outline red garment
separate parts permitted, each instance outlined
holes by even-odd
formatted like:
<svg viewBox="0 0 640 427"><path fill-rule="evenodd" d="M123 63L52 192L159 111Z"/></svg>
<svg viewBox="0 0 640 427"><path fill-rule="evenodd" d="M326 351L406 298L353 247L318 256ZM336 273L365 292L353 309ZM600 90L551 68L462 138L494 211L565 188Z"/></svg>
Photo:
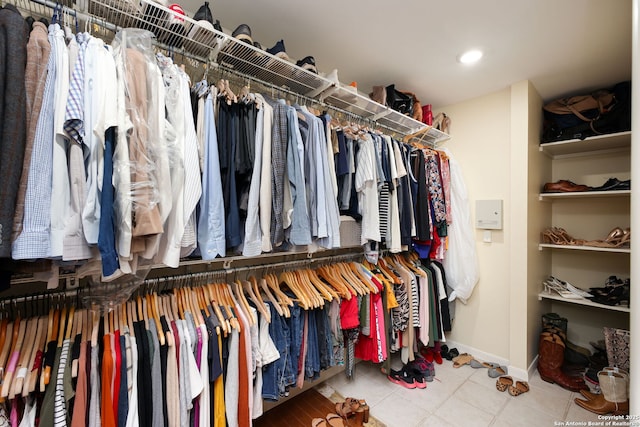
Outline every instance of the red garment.
<svg viewBox="0 0 640 427"><path fill-rule="evenodd" d="M350 300L342 299L340 305L340 318L341 326L342 330L357 328L359 325L359 318L358 303L357 296L352 293L352 297Z"/></svg>
<svg viewBox="0 0 640 427"><path fill-rule="evenodd" d="M369 295L369 313L370 335L359 334L358 340L355 346L355 357L365 360L371 361L375 363L382 363L386 358L386 345L384 319L384 310L382 302L382 298L383 284L373 276L372 283L379 289L378 293L373 293Z"/></svg>
<svg viewBox="0 0 640 427"><path fill-rule="evenodd" d="M430 253L429 255L430 259L436 259L438 258L437 254L443 240L438 234L436 229L433 229L433 233L432 244L430 249Z"/></svg>
<svg viewBox="0 0 640 427"><path fill-rule="evenodd" d="M103 336L103 343L104 347L102 363L101 388L101 425L104 427L116 427L115 418L113 410L113 403L112 398L111 383L113 376L113 361L111 349L111 335L109 334Z"/></svg>
<svg viewBox="0 0 640 427"><path fill-rule="evenodd" d="M238 419L239 427L249 427L251 424L251 419L249 407L249 400L248 398L250 391L248 387L249 383L249 372L246 360L247 360L247 351L252 351L246 347L244 334L250 334L250 327L248 323L242 322L242 328L239 337L239 351L238 355L239 363L239 382L238 405Z"/></svg>
<svg viewBox="0 0 640 427"><path fill-rule="evenodd" d="M113 347L115 352L114 369L114 381L112 393L114 420L117 426L118 424L118 414L119 394L121 379L121 365L122 361L121 354L120 335L120 331L116 330L114 334L114 345Z"/></svg>

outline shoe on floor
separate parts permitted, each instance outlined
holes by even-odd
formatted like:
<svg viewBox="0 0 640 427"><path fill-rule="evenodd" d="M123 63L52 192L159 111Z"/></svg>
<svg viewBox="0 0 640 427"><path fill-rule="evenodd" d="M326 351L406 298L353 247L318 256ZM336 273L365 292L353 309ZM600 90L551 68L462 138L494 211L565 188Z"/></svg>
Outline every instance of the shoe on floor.
<svg viewBox="0 0 640 427"><path fill-rule="evenodd" d="M388 377L389 380L394 383L402 386L409 389L415 389L416 385L413 377L407 372L403 369L399 371L395 371L392 368Z"/></svg>

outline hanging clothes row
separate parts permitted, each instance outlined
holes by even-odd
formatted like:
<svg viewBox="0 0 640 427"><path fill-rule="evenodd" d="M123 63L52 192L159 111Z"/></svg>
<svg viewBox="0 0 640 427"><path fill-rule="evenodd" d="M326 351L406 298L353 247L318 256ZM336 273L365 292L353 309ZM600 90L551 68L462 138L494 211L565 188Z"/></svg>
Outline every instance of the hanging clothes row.
<svg viewBox="0 0 640 427"><path fill-rule="evenodd" d="M90 34L66 31L55 21L48 28L41 22L33 23L32 30L16 9L7 5L0 16L21 29L12 34L16 55L4 57L17 71L17 83L25 79L25 91L4 91L7 105L24 106L24 120L11 120L12 111L6 110L7 130L18 134L2 138L1 145L8 145L1 169L10 176L0 194L0 257L24 260L47 258L67 264L76 263L105 282L136 273L140 265L161 264L175 268L185 256L208 260L234 253L250 256L308 246L312 249L341 247L340 214L355 217L362 226L361 243L376 251L381 243L394 254L414 247L426 258L445 260L447 228L453 223L448 155L443 152L406 144L364 126L339 121L325 112L245 90L236 96L224 80L213 86L201 81L192 85L187 74L169 58L153 52L152 33L138 29L119 30L110 46Z"/></svg>
<svg viewBox="0 0 640 427"><path fill-rule="evenodd" d="M209 284L175 288L159 293L152 290L140 293L103 315L63 303L51 308L48 315L0 320L1 409L9 426L85 425L141 425L148 426L217 425L248 426L263 413L262 400L276 400L288 394L290 388L303 386L305 380L317 379L321 371L335 365L346 365L347 373L352 376L356 357L378 363L386 360L390 352L402 349L409 359L423 342L442 339L441 331L448 328L448 313L440 307L442 280L414 283L413 277L426 277L435 269L421 267L417 260L400 254L380 259L378 266L369 263L341 262L310 269L291 270L238 279L230 284Z"/></svg>

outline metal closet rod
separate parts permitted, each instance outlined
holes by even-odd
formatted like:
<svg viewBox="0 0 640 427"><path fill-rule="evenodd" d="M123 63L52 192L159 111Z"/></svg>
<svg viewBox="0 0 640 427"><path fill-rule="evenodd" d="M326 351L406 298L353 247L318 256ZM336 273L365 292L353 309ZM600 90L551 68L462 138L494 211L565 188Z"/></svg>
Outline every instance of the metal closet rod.
<svg viewBox="0 0 640 427"><path fill-rule="evenodd" d="M262 86L266 89L290 95L311 105L315 104L321 106L326 109L343 115L352 119L352 121L366 124L374 128L381 128L395 136L402 135L400 132L369 118L361 116L347 110L337 107L315 98L312 98L289 89L285 87L279 86L251 75L242 73L217 63L211 63L208 69L213 68L219 73L219 78L225 78L225 73L232 75L236 83L242 84L247 82L241 79L249 80Z"/></svg>
<svg viewBox="0 0 640 427"><path fill-rule="evenodd" d="M261 265L256 265L233 267L227 267L217 270L176 274L144 279L137 289L162 285L166 289L166 284L182 280L195 279L194 286L200 284L200 280L212 278L218 276L222 279L230 276L252 271L260 271L261 274L302 267L314 268L323 265L339 262L353 261L363 257L363 252L321 256L316 258L311 257L304 259L285 261ZM81 288L39 293L22 296L16 296L0 299L0 311L7 306L35 301L73 299L84 295L90 289L90 285ZM127 285L113 283L114 289ZM100 286L110 286L107 282Z"/></svg>
<svg viewBox="0 0 640 427"><path fill-rule="evenodd" d="M235 76L240 79L250 80L264 86L269 89L288 94L311 104L315 104L332 111L342 114L357 123L363 123L375 129L381 129L393 136L397 138L402 138L402 133L390 127L370 118L364 117L314 98L311 98L299 93L247 74L226 67L216 62L207 60L189 53L183 48L178 51L169 47L163 45L156 40L156 45L173 55L179 55L196 61L205 65L208 70L215 68L223 73L227 73ZM115 33L118 31L119 27L105 20L83 12L78 11L62 4L49 0L26 0L54 9L61 6L63 12L71 15L78 19L94 22L106 29Z"/></svg>

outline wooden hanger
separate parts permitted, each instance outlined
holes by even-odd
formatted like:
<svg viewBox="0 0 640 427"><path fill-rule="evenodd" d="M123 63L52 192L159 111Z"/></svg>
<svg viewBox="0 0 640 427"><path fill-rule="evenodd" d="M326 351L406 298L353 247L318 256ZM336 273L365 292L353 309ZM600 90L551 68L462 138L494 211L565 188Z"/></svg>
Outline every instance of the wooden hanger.
<svg viewBox="0 0 640 427"><path fill-rule="evenodd" d="M250 276L250 280L245 280L241 282L243 287L244 291L248 293L250 298L256 306L256 310L257 309L269 324L271 321L271 315L269 311L267 311L264 301L263 301L259 291L255 291L254 289L257 285L257 281L254 276Z"/></svg>
<svg viewBox="0 0 640 427"><path fill-rule="evenodd" d="M391 270L384 259L379 257L377 266L373 264L372 265L369 261L365 261L364 265L372 272L379 272L379 274L385 277L390 283L398 285L402 284L402 280Z"/></svg>
<svg viewBox="0 0 640 427"><path fill-rule="evenodd" d="M25 330L26 330L27 319L20 319L19 316L14 324L11 346L9 352L11 358L12 360L16 351L18 355L24 339ZM14 368L14 371L5 370L4 380L0 392L0 403L2 403L8 396L13 379L16 373Z"/></svg>
<svg viewBox="0 0 640 427"><path fill-rule="evenodd" d="M214 293L214 289L215 285L211 284L204 285L204 287L207 292L207 299L216 316L225 336L227 335L230 329L230 325L225 318L220 308L219 302L216 298Z"/></svg>
<svg viewBox="0 0 640 427"><path fill-rule="evenodd" d="M39 351L42 358L43 358L47 343L48 321L48 317L42 316L39 319L38 330L35 343L34 344L34 350L31 359L27 368L30 369L22 391L22 396L26 397L31 393L35 391L39 373L41 368L37 370L32 369Z"/></svg>
<svg viewBox="0 0 640 427"><path fill-rule="evenodd" d="M134 326L137 321L135 306L135 301L130 300L125 303L127 312L127 316L129 325L129 334L134 337L135 337L135 328Z"/></svg>
<svg viewBox="0 0 640 427"><path fill-rule="evenodd" d="M359 279L352 274L350 268L346 267L345 263L335 263L332 267L336 269L342 279L347 284L355 290L358 295L364 295L369 292L360 281Z"/></svg>
<svg viewBox="0 0 640 427"><path fill-rule="evenodd" d="M279 283L283 283L293 292L296 297L299 304L306 310L310 308L311 304L308 299L303 290L302 290L297 282L288 271L283 271L279 277Z"/></svg>
<svg viewBox="0 0 640 427"><path fill-rule="evenodd" d="M231 298L234 303L233 305L236 309L241 311L245 316L250 325L255 324L254 319L248 304L244 298L244 294L242 291L242 287L238 279L229 285L229 293Z"/></svg>
<svg viewBox="0 0 640 427"><path fill-rule="evenodd" d="M9 323L8 318L2 318L0 321L0 349L4 348L4 344L7 334L7 326ZM0 367L4 366L3 362L0 358ZM0 373L0 378L2 377L2 373Z"/></svg>
<svg viewBox="0 0 640 427"><path fill-rule="evenodd" d="M243 290L243 286L241 281L237 279L236 284L236 296L240 299L241 305L245 307L246 314L250 324L252 326L257 324L257 315L248 302L245 294ZM248 289L251 289L250 285Z"/></svg>
<svg viewBox="0 0 640 427"><path fill-rule="evenodd" d="M259 281L260 287L262 291L263 291L267 298L272 304L279 315L281 316L285 315L283 308L280 301L271 293L267 280L263 277ZM260 294L259 290L255 293ZM256 285L254 285L254 289L256 289ZM255 279L252 275L251 278ZM255 281L258 282L258 280Z"/></svg>
<svg viewBox="0 0 640 427"><path fill-rule="evenodd" d="M139 294L136 298L136 305L137 311L138 321L143 322L148 326L148 322L146 312L146 303L143 297Z"/></svg>
<svg viewBox="0 0 640 427"><path fill-rule="evenodd" d="M312 303L314 308L318 308L324 306L325 299L323 295L314 285L311 281L309 277L304 270L296 270L291 273L298 278L298 281L303 287L311 298Z"/></svg>
<svg viewBox="0 0 640 427"><path fill-rule="evenodd" d="M20 357L17 366L16 366L14 379L9 391L8 399L13 399L16 395L21 396L24 385L25 379L27 377L29 368L28 364L32 354L35 354L34 348L37 336L38 330L37 330L39 318L37 317L28 318L24 339L24 343L20 349Z"/></svg>
<svg viewBox="0 0 640 427"><path fill-rule="evenodd" d="M236 315L234 310L237 305L234 297L233 296L233 292L230 284L225 283L221 288L225 302L227 306L232 317L231 320L231 324L236 326L234 326L240 333L242 324Z"/></svg>
<svg viewBox="0 0 640 427"><path fill-rule="evenodd" d="M357 293L349 286L345 282L342 278L337 276L334 270L329 266L321 266L316 269L316 274L327 283L334 288L340 297L350 301L353 295L357 295Z"/></svg>
<svg viewBox="0 0 640 427"><path fill-rule="evenodd" d="M359 268L355 262L349 262L347 264L355 276L357 276L364 285L368 288L370 292L375 294L379 292L379 290L363 272Z"/></svg>
<svg viewBox="0 0 640 427"><path fill-rule="evenodd" d="M82 338L86 336L85 330L87 323L87 315L86 317L87 310L83 309L77 311L74 317L74 321L75 325L73 334L74 340L79 334L80 338L80 345L84 345L84 342ZM71 374L73 379L77 378L78 374L79 354L77 358L72 359L71 364Z"/></svg>
<svg viewBox="0 0 640 427"><path fill-rule="evenodd" d="M13 364L11 362L15 357L19 357L26 328L27 328L28 319L21 319L18 317L13 327L13 334L11 338L11 347L9 351L10 357L9 364ZM11 385L14 385L13 380L17 372L17 359L16 364L11 371L5 368L4 378L2 382L2 388L0 392L0 402L3 402L8 397Z"/></svg>
<svg viewBox="0 0 640 427"><path fill-rule="evenodd" d="M278 279L274 274L266 274L264 278L267 285L267 290L272 290L275 297L282 310L285 315L288 319L291 315L289 307L293 306L293 301L280 289Z"/></svg>
<svg viewBox="0 0 640 427"><path fill-rule="evenodd" d="M328 294L327 300L331 301L334 299L339 299L340 297L334 288L329 285L323 281L317 274L315 270L307 269L307 274L312 282L316 288L323 291L322 292L326 299L326 294Z"/></svg>
<svg viewBox="0 0 640 427"><path fill-rule="evenodd" d="M8 361L8 357L12 339L13 333L13 328L16 322L7 322L5 325L5 339L2 348L0 352L0 368L2 368L0 373L0 377L3 377L6 365Z"/></svg>
<svg viewBox="0 0 640 427"><path fill-rule="evenodd" d="M355 290L357 294L361 296L366 294L368 291L361 282L359 278L355 277L348 266L342 262L329 266L337 271L339 277L347 284Z"/></svg>
<svg viewBox="0 0 640 427"><path fill-rule="evenodd" d="M154 322L156 326L158 338L161 346L164 346L166 343L166 338L160 320L160 316L158 308L157 297L157 293L147 294L148 300L148 307L150 308L152 317Z"/></svg>

